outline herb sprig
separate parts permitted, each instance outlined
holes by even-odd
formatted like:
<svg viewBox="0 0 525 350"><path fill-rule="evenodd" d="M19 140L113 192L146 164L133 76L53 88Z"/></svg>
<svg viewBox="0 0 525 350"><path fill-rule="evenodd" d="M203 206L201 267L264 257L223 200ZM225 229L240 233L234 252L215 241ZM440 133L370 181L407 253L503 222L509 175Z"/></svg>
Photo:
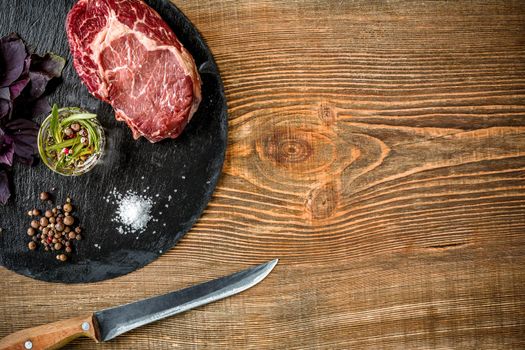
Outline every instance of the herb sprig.
<svg viewBox="0 0 525 350"><path fill-rule="evenodd" d="M85 162L92 156L99 153L101 149L101 134L95 114L81 112L75 108L65 108L59 109L56 103L52 109L49 121L49 126L46 133L43 137L39 137L38 148L44 163L53 170L63 174L72 174L76 168L82 167Z"/></svg>

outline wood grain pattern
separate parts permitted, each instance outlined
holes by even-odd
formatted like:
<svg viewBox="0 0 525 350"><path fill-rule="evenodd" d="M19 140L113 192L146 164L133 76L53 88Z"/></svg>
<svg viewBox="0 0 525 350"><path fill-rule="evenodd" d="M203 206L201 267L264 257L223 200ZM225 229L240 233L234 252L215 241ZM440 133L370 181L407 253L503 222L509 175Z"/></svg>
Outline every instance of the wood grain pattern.
<svg viewBox="0 0 525 350"><path fill-rule="evenodd" d="M263 284L235 297L144 327L100 346L76 340L70 349L361 349L521 349L525 347L525 59L525 7L522 1L403 2L337 1L176 1L201 31L215 55L224 80L229 103L230 133L228 153L221 183L203 217L178 246L152 264L128 276L96 284L67 286L37 282L0 269L0 337L32 325L35 319L45 323L183 287L277 257L282 261Z"/></svg>
<svg viewBox="0 0 525 350"><path fill-rule="evenodd" d="M88 337L97 342L99 338L97 328L95 327L93 314L87 315L42 325L35 326L10 334L6 337L0 339L0 350L22 350L26 349L47 350L59 349L75 339L81 337Z"/></svg>

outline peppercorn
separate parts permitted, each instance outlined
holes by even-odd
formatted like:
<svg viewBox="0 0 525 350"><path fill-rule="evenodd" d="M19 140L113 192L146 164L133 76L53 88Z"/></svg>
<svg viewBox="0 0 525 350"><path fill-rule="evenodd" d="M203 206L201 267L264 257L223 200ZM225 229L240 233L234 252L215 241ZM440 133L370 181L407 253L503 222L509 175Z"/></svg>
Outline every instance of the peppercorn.
<svg viewBox="0 0 525 350"><path fill-rule="evenodd" d="M75 232L71 232L68 234L68 238L71 239L75 239L76 237L76 236Z"/></svg>
<svg viewBox="0 0 525 350"><path fill-rule="evenodd" d="M49 199L50 197L49 193L47 192L41 192L40 195L40 199L41 201L45 201Z"/></svg>
<svg viewBox="0 0 525 350"><path fill-rule="evenodd" d="M81 227L79 226L80 227L76 227L75 230L76 233L81 233L82 231Z"/></svg>
<svg viewBox="0 0 525 350"><path fill-rule="evenodd" d="M66 241L65 244L66 247L70 247L71 243L72 242Z"/></svg>
<svg viewBox="0 0 525 350"><path fill-rule="evenodd" d="M27 212L28 216L32 216L32 210L31 210Z"/></svg>
<svg viewBox="0 0 525 350"><path fill-rule="evenodd" d="M49 222L52 224L54 224L56 221L55 217L51 217L50 219L49 217Z"/></svg>
<svg viewBox="0 0 525 350"><path fill-rule="evenodd" d="M31 250L35 250L37 246L35 242L31 241L30 243L29 241L28 248Z"/></svg>
<svg viewBox="0 0 525 350"><path fill-rule="evenodd" d="M73 207L71 203L66 203L63 207L64 211L67 213L69 213L73 211Z"/></svg>
<svg viewBox="0 0 525 350"><path fill-rule="evenodd" d="M45 248L45 251L49 251L49 247L47 245Z"/></svg>
<svg viewBox="0 0 525 350"><path fill-rule="evenodd" d="M74 219L72 216L69 216L65 217L63 221L64 223L64 224L69 226L73 225L75 220Z"/></svg>
<svg viewBox="0 0 525 350"><path fill-rule="evenodd" d="M49 222L48 218L44 217L43 216L40 220L40 224L42 227L42 228L48 225L49 223Z"/></svg>
<svg viewBox="0 0 525 350"><path fill-rule="evenodd" d="M80 240L78 241L82 240L82 236L79 234L76 235L76 240Z"/></svg>
<svg viewBox="0 0 525 350"><path fill-rule="evenodd" d="M53 242L53 244L58 242L59 241L55 238L54 237L51 241L52 244ZM48 241L49 243L49 238Z"/></svg>
<svg viewBox="0 0 525 350"><path fill-rule="evenodd" d="M30 236L34 236L36 232L36 230L32 227L30 227L29 229L28 227L27 234Z"/></svg>
<svg viewBox="0 0 525 350"><path fill-rule="evenodd" d="M60 250L62 248L62 244L59 242L58 242L54 244L54 249L56 250Z"/></svg>
<svg viewBox="0 0 525 350"><path fill-rule="evenodd" d="M72 125L70 126L73 131L75 132L79 132L81 128L80 124L78 123L72 123L74 124L70 124Z"/></svg>
<svg viewBox="0 0 525 350"><path fill-rule="evenodd" d="M32 210L32 215L35 216L39 216L41 214L40 210L39 210L35 208L35 209Z"/></svg>
<svg viewBox="0 0 525 350"><path fill-rule="evenodd" d="M55 225L55 229L60 232L62 232L64 229L64 224L62 223L56 223Z"/></svg>
<svg viewBox="0 0 525 350"><path fill-rule="evenodd" d="M83 128L79 131L79 134L84 137L86 137L88 134L87 130Z"/></svg>
<svg viewBox="0 0 525 350"><path fill-rule="evenodd" d="M64 254L60 254L59 256L59 260L63 262L67 260L67 256Z"/></svg>
<svg viewBox="0 0 525 350"><path fill-rule="evenodd" d="M71 253L72 252L72 248L68 246L65 248L65 252L67 253Z"/></svg>
<svg viewBox="0 0 525 350"><path fill-rule="evenodd" d="M61 217L57 217L56 219L56 223L63 223L63 218Z"/></svg>
<svg viewBox="0 0 525 350"><path fill-rule="evenodd" d="M53 214L57 214L58 212L57 208L53 208L52 211Z"/></svg>
<svg viewBox="0 0 525 350"><path fill-rule="evenodd" d="M67 234L71 232L71 227L70 226L66 226L64 230L64 234L65 233Z"/></svg>
<svg viewBox="0 0 525 350"><path fill-rule="evenodd" d="M40 226L38 221L37 220L33 220L31 223L31 227L35 229L38 229L39 227Z"/></svg>
<svg viewBox="0 0 525 350"><path fill-rule="evenodd" d="M46 210L45 213L45 217L48 218L49 218L53 216L53 212L50 210Z"/></svg>
<svg viewBox="0 0 525 350"><path fill-rule="evenodd" d="M37 242L38 240L39 239L35 236L33 236L32 239L33 242Z"/></svg>
<svg viewBox="0 0 525 350"><path fill-rule="evenodd" d="M45 227L42 231L43 234L47 235L49 233L50 229L49 227Z"/></svg>
<svg viewBox="0 0 525 350"><path fill-rule="evenodd" d="M61 238L61 234L59 233L55 233L53 236L54 238L59 239Z"/></svg>
<svg viewBox="0 0 525 350"><path fill-rule="evenodd" d="M68 127L67 126L64 130L64 134L68 136L69 136L73 135L74 132L72 128Z"/></svg>

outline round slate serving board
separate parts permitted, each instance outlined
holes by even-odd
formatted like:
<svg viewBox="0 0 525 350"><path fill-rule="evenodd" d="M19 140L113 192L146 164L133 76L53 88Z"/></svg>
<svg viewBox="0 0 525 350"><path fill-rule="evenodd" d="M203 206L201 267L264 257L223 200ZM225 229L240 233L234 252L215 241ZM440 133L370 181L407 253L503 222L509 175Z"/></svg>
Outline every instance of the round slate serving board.
<svg viewBox="0 0 525 350"><path fill-rule="evenodd" d="M40 280L69 283L94 282L127 274L151 262L176 244L197 220L206 206L216 185L222 168L227 140L227 110L222 82L211 52L191 22L168 0L150 0L146 2L162 16L194 58L201 74L203 99L197 112L179 139L152 144L144 139L134 141L126 125L115 120L110 106L99 101L90 95L73 68L64 26L66 16L75 1L15 0L0 2L0 36L17 31L37 53L54 52L68 59L62 82L48 98L50 102L63 106L79 106L97 113L106 133L108 143L103 160L90 173L77 177L65 177L54 173L39 161L34 167L15 166L12 172L13 196L7 206L0 206L0 263L13 271ZM25 212L34 207L44 209L48 208L38 200L39 192L56 188L53 195L60 204L69 194L78 209L76 215L84 228L84 239L76 244L75 252L69 262L63 263L56 260L53 252L44 252L41 247L32 253L27 248L29 238L26 233L30 220ZM153 217L144 232L123 234L118 232L118 223L113 221L117 204L111 204L113 191L123 194L130 191L151 197L154 202Z"/></svg>

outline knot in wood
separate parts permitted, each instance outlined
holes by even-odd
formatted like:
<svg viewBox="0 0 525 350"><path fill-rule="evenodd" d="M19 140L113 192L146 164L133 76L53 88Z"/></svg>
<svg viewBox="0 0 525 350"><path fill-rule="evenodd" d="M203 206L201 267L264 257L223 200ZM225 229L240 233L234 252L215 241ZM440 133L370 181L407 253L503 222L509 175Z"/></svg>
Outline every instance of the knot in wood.
<svg viewBox="0 0 525 350"><path fill-rule="evenodd" d="M303 162L310 158L313 152L313 148L309 141L300 134L295 134L280 132L275 132L266 138L263 143L263 150L266 156L276 162L281 164L292 163L298 163Z"/></svg>
<svg viewBox="0 0 525 350"><path fill-rule="evenodd" d="M337 118L336 115L335 111L333 106L327 103L321 103L320 108L319 106L318 116L324 125L331 125L335 123Z"/></svg>
<svg viewBox="0 0 525 350"><path fill-rule="evenodd" d="M325 219L333 215L336 209L338 202L338 195L337 186L333 182L329 182L319 187L314 189L308 194L306 204L306 208L312 219Z"/></svg>

